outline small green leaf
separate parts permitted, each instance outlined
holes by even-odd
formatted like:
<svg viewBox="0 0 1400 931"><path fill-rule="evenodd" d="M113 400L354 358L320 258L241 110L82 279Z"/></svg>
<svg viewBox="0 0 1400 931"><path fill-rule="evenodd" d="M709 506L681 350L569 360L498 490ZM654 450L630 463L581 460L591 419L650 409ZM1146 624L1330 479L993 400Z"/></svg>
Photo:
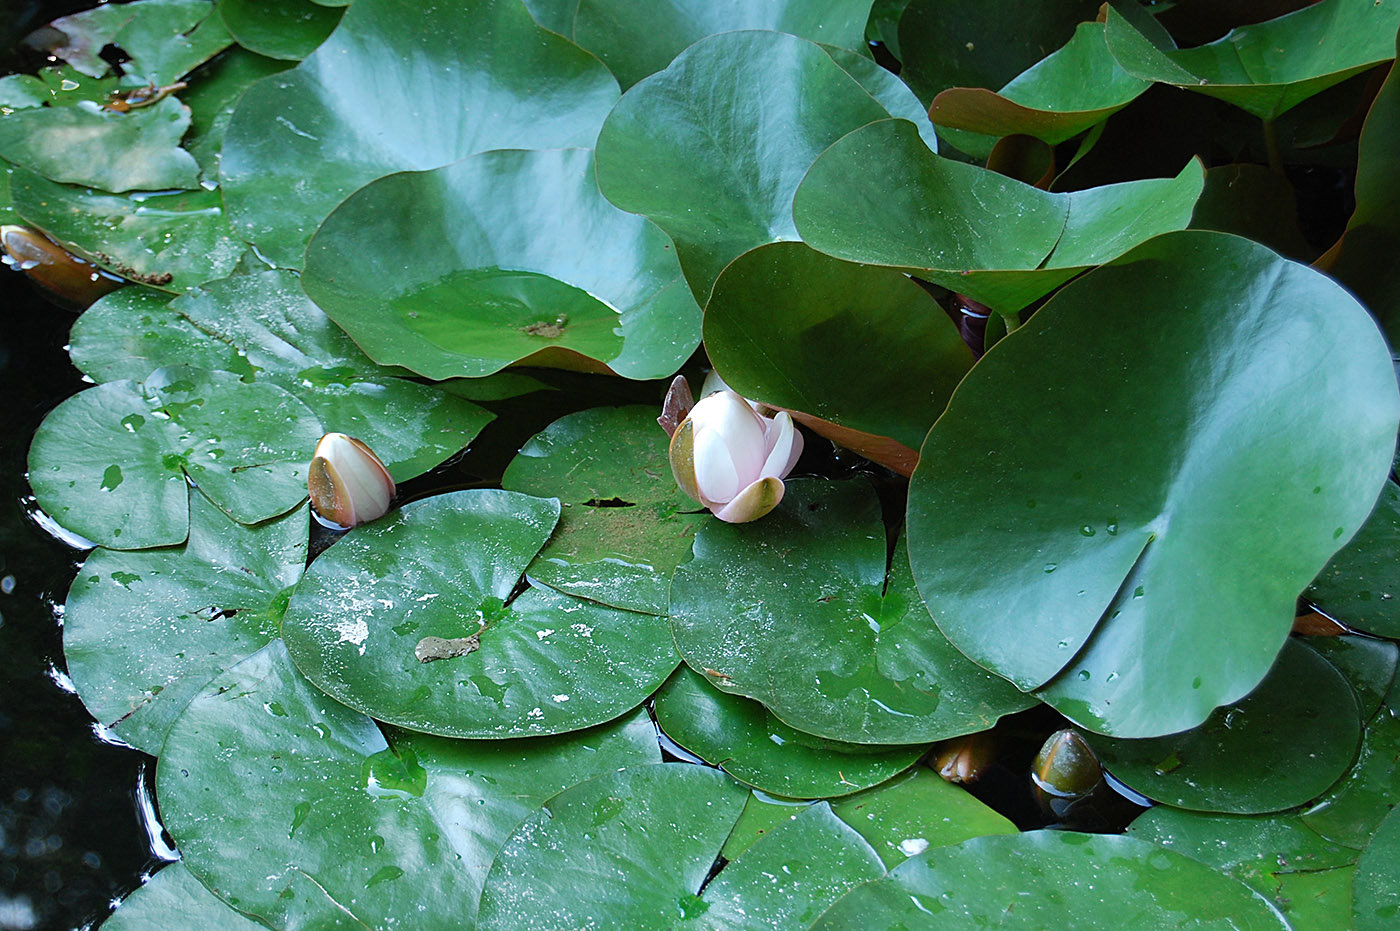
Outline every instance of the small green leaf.
<svg viewBox="0 0 1400 931"><path fill-rule="evenodd" d="M218 13L233 39L246 49L276 59L300 60L306 57L330 35L340 20L343 10L325 6L306 0L218 0Z"/></svg>

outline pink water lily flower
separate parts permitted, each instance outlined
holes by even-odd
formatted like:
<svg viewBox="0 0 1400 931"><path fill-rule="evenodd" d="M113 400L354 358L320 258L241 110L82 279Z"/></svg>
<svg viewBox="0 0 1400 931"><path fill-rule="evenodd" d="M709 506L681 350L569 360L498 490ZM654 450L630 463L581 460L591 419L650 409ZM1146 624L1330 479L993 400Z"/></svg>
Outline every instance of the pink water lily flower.
<svg viewBox="0 0 1400 931"><path fill-rule="evenodd" d="M719 390L703 398L692 407L671 438L669 457L678 484L686 493L712 511L719 519L732 523L751 521L770 513L782 499L785 489L782 479L791 471L802 451L803 439L788 412L780 411L772 418L762 417L741 396L731 390Z"/></svg>

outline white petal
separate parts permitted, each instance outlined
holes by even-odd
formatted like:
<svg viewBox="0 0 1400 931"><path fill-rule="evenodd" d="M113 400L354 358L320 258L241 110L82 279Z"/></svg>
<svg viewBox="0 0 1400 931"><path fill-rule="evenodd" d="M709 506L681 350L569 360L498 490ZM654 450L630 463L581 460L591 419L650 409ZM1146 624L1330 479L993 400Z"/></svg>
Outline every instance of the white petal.
<svg viewBox="0 0 1400 931"><path fill-rule="evenodd" d="M786 488L780 479L770 477L752 483L736 496L728 505L717 511L712 510L716 517L726 522L733 523L749 522L764 516L773 510L781 501Z"/></svg>
<svg viewBox="0 0 1400 931"><path fill-rule="evenodd" d="M770 477L781 479L787 476L795 464L803 449L803 438L800 432L796 429L791 417L786 411L780 411L767 425L769 450L759 477L766 478Z"/></svg>
<svg viewBox="0 0 1400 931"><path fill-rule="evenodd" d="M714 434L728 451L729 458L737 477L737 485L723 500L728 500L742 488L760 477L766 451L764 422L740 396L731 391L721 391L701 399L692 410L689 419L693 422L696 435L697 479L702 469L699 461L702 438L705 434Z"/></svg>
<svg viewBox="0 0 1400 931"><path fill-rule="evenodd" d="M693 437L693 463L696 485L701 502L707 506L726 503L738 493L742 486L729 450L720 434L716 430L696 428Z"/></svg>

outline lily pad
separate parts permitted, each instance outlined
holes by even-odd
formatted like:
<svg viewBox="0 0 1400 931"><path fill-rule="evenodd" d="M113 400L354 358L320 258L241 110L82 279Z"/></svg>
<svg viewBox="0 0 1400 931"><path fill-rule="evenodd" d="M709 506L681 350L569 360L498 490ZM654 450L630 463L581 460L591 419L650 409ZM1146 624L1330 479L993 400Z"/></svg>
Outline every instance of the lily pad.
<svg viewBox="0 0 1400 931"><path fill-rule="evenodd" d="M343 14L343 10L318 4L309 0L219 0L218 12L233 39L245 48L271 58L298 60L305 58L331 34Z"/></svg>
<svg viewBox="0 0 1400 931"><path fill-rule="evenodd" d="M1204 725L1183 733L1143 740L1095 738L1092 743L1106 769L1130 788L1158 802L1187 809L1245 814L1278 811L1303 804L1327 790L1352 764L1361 740L1361 717L1351 687L1329 662L1300 642L1289 641L1263 683L1245 699L1216 710ZM1268 779L1259 779L1261 770L1270 774Z"/></svg>
<svg viewBox="0 0 1400 931"><path fill-rule="evenodd" d="M663 618L610 608L545 589L530 589L510 599L521 573L549 536L560 514L557 500L486 489L454 492L412 502L378 521L353 530L312 564L293 594L282 629L291 657L312 682L335 698L380 720L424 731L458 737L508 737L562 733L607 721L637 706L666 679L678 662ZM436 650L430 637L460 643L461 654Z"/></svg>
<svg viewBox="0 0 1400 931"><path fill-rule="evenodd" d="M80 568L65 605L64 652L68 673L90 713L135 747L157 756L171 721L212 678L276 638L291 587L300 576L307 556L308 516L304 507L281 519L250 528L233 522L193 488L190 493L190 535L185 547L125 552L97 548Z"/></svg>
<svg viewBox="0 0 1400 931"><path fill-rule="evenodd" d="M123 899L117 911L101 924L102 931L141 931L166 925L175 914L192 926L222 929L226 931L259 931L264 927L231 908L212 893L179 861L164 867L130 895Z"/></svg>
<svg viewBox="0 0 1400 931"><path fill-rule="evenodd" d="M1106 38L1110 51L1127 72L1144 80L1160 82L1225 100L1264 120L1272 120L1308 98L1369 67L1395 57L1394 39L1400 23L1400 6L1366 0L1324 0L1279 18L1235 29L1217 41L1190 49L1160 48L1111 8L1106 19Z"/></svg>
<svg viewBox="0 0 1400 931"><path fill-rule="evenodd" d="M504 473L502 487L513 491L560 498L562 508L559 523L550 539L525 572L532 582L614 607L660 615L667 613L670 581L676 566L690 555L695 530L711 519L677 487L668 462L666 435L656 423L656 408L636 406L621 408L594 408L565 416L526 443Z"/></svg>
<svg viewBox="0 0 1400 931"><path fill-rule="evenodd" d="M1381 822L1395 805L1395 799L1400 796L1400 716L1396 716L1397 693L1393 684L1385 704L1367 723L1357 761L1343 777L1303 813L1304 822L1322 836L1337 843L1359 850L1365 847Z"/></svg>
<svg viewBox="0 0 1400 931"><path fill-rule="evenodd" d="M1193 159L1176 178L1135 181L1062 194L1044 192L985 169L944 158L930 152L909 123L886 120L851 132L820 155L798 189L792 206L801 238L815 249L846 261L895 267L943 285L1006 314L1014 313L1089 267L1106 262L1155 235L1185 227L1203 187L1203 167Z"/></svg>
<svg viewBox="0 0 1400 931"><path fill-rule="evenodd" d="M575 41L598 56L617 77L624 90L669 65L676 56L698 40L714 34L742 30L768 30L799 36L822 44L851 49L863 49L865 26L872 0L839 0L818 4L797 0L755 4L744 0L657 0L640 6L627 0L578 0L571 34Z"/></svg>
<svg viewBox="0 0 1400 931"><path fill-rule="evenodd" d="M655 712L658 724L675 743L722 768L737 780L769 793L790 798L831 798L856 792L885 781L913 764L928 748L926 744L903 747L872 747L826 740L791 729L756 702L719 691L707 685L704 677L682 666L655 696Z"/></svg>
<svg viewBox="0 0 1400 931"><path fill-rule="evenodd" d="M1353 928L1357 931L1381 931L1394 926L1396 918L1400 916L1400 815L1392 811L1381 824L1359 859L1353 883Z"/></svg>
<svg viewBox="0 0 1400 931"><path fill-rule="evenodd" d="M398 482L426 472L467 445L493 417L489 412L444 390L396 376L409 373L377 366L304 295L292 273L269 271L217 280L162 307L154 298L139 292L98 302L80 317L69 338L75 365L98 382L136 376L155 367L186 361L234 372L248 382L273 384L290 392L314 412L326 430L353 435L371 446Z"/></svg>
<svg viewBox="0 0 1400 931"><path fill-rule="evenodd" d="M895 868L885 877L852 890L811 926L822 931L906 925L911 927L968 928L1039 929L1054 927L1108 929L1124 927L1125 914L1136 927L1206 928L1227 927L1245 931L1284 931L1288 926L1266 902L1241 883L1191 859L1146 842L1122 836L1077 834L1063 831L1039 831L1013 835L976 838L956 846L933 848Z"/></svg>
<svg viewBox="0 0 1400 931"><path fill-rule="evenodd" d="M1369 637L1345 635L1307 638L1307 645L1322 656L1348 679L1356 694L1363 721L1371 719L1379 709L1395 679L1400 649L1395 643Z"/></svg>
<svg viewBox="0 0 1400 931"><path fill-rule="evenodd" d="M652 762L660 756L646 715L565 737L504 743L464 742L393 731L387 741L372 721L329 700L298 675L278 641L213 681L174 723L157 767L157 789L162 815L192 873L227 903L275 927L325 927L348 920L367 927L388 928L412 915L414 927L434 931L471 926L475 905L493 855L514 827L549 796L573 784L621 767Z"/></svg>
<svg viewBox="0 0 1400 931"><path fill-rule="evenodd" d="M816 43L780 32L729 32L701 39L675 59L670 66L633 87L610 113L598 138L597 183L606 197L623 209L647 216L675 240L687 279L702 304L725 265L742 253L765 243L800 239L792 220L792 194L818 154L847 132L891 115Z"/></svg>
<svg viewBox="0 0 1400 931"><path fill-rule="evenodd" d="M511 363L567 351L605 364L615 373L633 378L657 378L674 373L700 342L700 310L687 287L671 241L647 219L623 212L602 198L594 181L592 152L585 149L488 152L430 172L404 173L381 179L355 193L327 219L309 246L304 283L307 293L379 363L403 365L430 378L489 375Z"/></svg>
<svg viewBox="0 0 1400 931"><path fill-rule="evenodd" d="M251 524L288 512L305 496L308 455L323 431L313 413L283 389L263 384L247 385L230 373L175 368L158 370L142 382L128 380L105 383L69 398L48 415L35 434L29 457L30 481L40 506L61 525L100 545L116 549L135 549L184 543L189 527L186 478L235 520Z"/></svg>
<svg viewBox="0 0 1400 931"><path fill-rule="evenodd" d="M705 315L705 347L712 363L734 389L749 398L805 413L860 431L890 437L916 450L974 358L951 321L925 290L896 271L833 260L799 243L780 243L753 249L730 264L717 281Z"/></svg>
<svg viewBox="0 0 1400 931"><path fill-rule="evenodd" d="M177 292L229 274L244 251L244 245L233 238L217 191L199 190L172 194L136 192L125 196L58 184L18 168L11 176L11 193L16 210L25 220L65 246L114 273L135 282Z"/></svg>
<svg viewBox="0 0 1400 931"><path fill-rule="evenodd" d="M351 192L394 171L434 169L487 149L591 146L606 113L617 99L617 83L599 61L564 39L537 26L518 0L473 0L438 8L429 17L415 0L356 0L331 36L295 69L257 83L242 97L227 132L222 160L225 197L235 229L281 267L300 267L306 244L318 224ZM379 241L372 254L402 254L399 242ZM316 165L315 184L308 183L306 165Z"/></svg>
<svg viewBox="0 0 1400 931"><path fill-rule="evenodd" d="M896 546L891 569L887 569L886 537L877 499L865 482L790 481L779 509L755 524L709 523L697 533L693 560L678 567L671 588L671 624L676 643L687 663L719 690L759 700L782 721L806 733L852 743L899 744L921 743L987 729L1002 715L1028 707L1034 700L971 663L948 643L928 616L907 574L904 545Z"/></svg>
<svg viewBox="0 0 1400 931"><path fill-rule="evenodd" d="M1393 481L1387 481L1373 512L1345 548L1339 551L1303 595L1327 615L1352 628L1383 637L1400 638L1400 485Z"/></svg>
<svg viewBox="0 0 1400 931"><path fill-rule="evenodd" d="M247 88L260 79L291 67L293 63L261 56L240 47L232 47L201 71L193 86L181 93L181 99L191 110L190 128L184 139L183 146L198 161L204 182L216 182L219 175L219 161L224 135L238 99Z"/></svg>
<svg viewBox="0 0 1400 931"><path fill-rule="evenodd" d="M50 26L63 34L63 39L48 49L54 56L67 62L82 73L95 77L106 75L112 69L100 54L107 45L115 45L123 51L128 59L120 68L124 73L156 86L173 83L229 45L231 40L215 13L212 0L139 0L129 3L106 4L54 20Z"/></svg>
<svg viewBox="0 0 1400 931"><path fill-rule="evenodd" d="M550 799L515 830L496 857L481 898L477 927L483 931L598 927L665 928L706 910L698 895L725 838L742 807L746 793L720 771L686 764L673 763L634 767L584 782Z"/></svg>
<svg viewBox="0 0 1400 931"><path fill-rule="evenodd" d="M1138 97L1151 84L1124 71L1109 52L1104 39L1104 25L1096 22L1080 23L1069 42L1013 79L997 92L982 87L956 87L940 92L931 105L930 116L937 125L994 136L1028 135L1053 145L1067 140L1100 123Z"/></svg>
<svg viewBox="0 0 1400 931"><path fill-rule="evenodd" d="M1082 726L1118 737L1153 737L1197 726L1218 706L1240 699L1263 679L1291 628L1297 594L1364 519L1389 468L1400 405L1388 353L1369 315L1332 281L1243 239L1192 230L1160 236L1063 290L970 371L926 441L911 483L908 533L915 580L944 632L966 655L1042 697ZM1232 346L1229 360L1202 366L1211 346ZM1217 312L1228 293L1232 312Z"/></svg>

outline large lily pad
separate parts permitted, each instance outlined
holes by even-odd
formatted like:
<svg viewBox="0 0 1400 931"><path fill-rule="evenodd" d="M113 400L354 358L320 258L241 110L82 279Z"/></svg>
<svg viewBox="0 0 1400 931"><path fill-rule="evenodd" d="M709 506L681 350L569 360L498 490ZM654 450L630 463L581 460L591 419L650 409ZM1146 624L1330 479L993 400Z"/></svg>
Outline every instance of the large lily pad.
<svg viewBox="0 0 1400 931"><path fill-rule="evenodd" d="M733 388L748 398L806 413L845 426L896 440L916 449L974 359L951 320L923 289L896 271L836 261L796 242L763 246L735 259L719 278L705 314L705 347L713 364Z"/></svg>
<svg viewBox="0 0 1400 931"><path fill-rule="evenodd" d="M185 547L125 552L97 548L81 567L65 604L64 652L68 673L90 713L129 743L157 756L171 721L212 678L276 638L291 587L301 575L307 552L308 520L305 507L282 519L250 528L233 522L193 488L190 492L190 535Z"/></svg>
<svg viewBox="0 0 1400 931"><path fill-rule="evenodd" d="M101 924L102 931L142 931L167 924L173 915L178 915L193 927L219 928L223 931L259 931L264 927L231 908L208 890L181 862L167 865L121 902L118 911Z"/></svg>
<svg viewBox="0 0 1400 931"><path fill-rule="evenodd" d="M1264 682L1244 700L1216 710L1203 726L1179 734L1143 740L1096 738L1092 742L1105 767L1126 785L1153 800L1188 809L1238 813L1262 813L1300 806L1324 792L1353 764L1361 738L1361 717L1351 686L1331 664L1300 642L1288 642ZM1269 779L1259 779L1260 771L1271 773Z"/></svg>
<svg viewBox="0 0 1400 931"><path fill-rule="evenodd" d="M1122 14L1110 9L1106 22L1106 38L1110 51L1126 71L1144 80L1165 83L1225 100L1264 120L1272 120L1308 98L1373 65L1395 57L1394 38L1400 23L1400 6L1370 0L1324 0L1283 17L1233 30L1218 41L1189 49L1160 48L1136 29Z"/></svg>
<svg viewBox="0 0 1400 931"><path fill-rule="evenodd" d="M953 847L934 848L896 868L885 877L852 890L811 927L825 931L906 925L913 927L1033 929L1057 927L1113 930L1130 921L1133 927L1230 928L1240 931L1284 931L1288 926L1266 902L1242 884L1194 860L1129 837L1046 831L978 838Z"/></svg>
<svg viewBox="0 0 1400 931"><path fill-rule="evenodd" d="M162 815L192 872L224 901L274 927L327 927L349 920L365 927L390 928L412 916L413 927L433 931L471 926L475 905L493 856L515 825L549 796L573 784L620 767L654 762L659 756L651 726L644 715L566 737L504 743L466 742L394 732L388 742L371 720L327 699L296 672L278 641L216 678L174 723L157 767L157 787Z"/></svg>
<svg viewBox="0 0 1400 931"><path fill-rule="evenodd" d="M965 654L1041 696L1084 727L1118 736L1153 737L1197 726L1214 708L1248 694L1264 677L1291 627L1297 594L1364 519L1389 468L1400 405L1388 353L1369 315L1333 282L1241 238L1195 231L1162 235L1062 291L972 370L923 447L910 489L909 536L914 579L944 632ZM1218 313L1223 294L1230 295L1231 313Z"/></svg>
<svg viewBox="0 0 1400 931"><path fill-rule="evenodd" d="M505 843L492 866L479 906L479 929L569 929L606 925L633 928L665 928L705 910L697 895L747 795L720 771L684 764L663 764L635 767L582 783L546 802L544 807L526 819Z"/></svg>
<svg viewBox="0 0 1400 931"><path fill-rule="evenodd" d="M936 282L1009 315L1090 267L1107 261L1155 235L1185 227L1203 185L1203 167L1194 159L1174 179L1149 179L1060 194L1044 192L983 168L955 162L928 151L912 125L902 121L884 121L855 130L819 156L797 191L792 207L800 237L815 249L844 260L899 268Z"/></svg>
<svg viewBox="0 0 1400 931"><path fill-rule="evenodd" d="M1387 481L1374 510L1355 536L1326 566L1305 593L1305 597L1329 616L1350 627L1383 637L1400 638L1400 485L1393 481Z"/></svg>
<svg viewBox="0 0 1400 931"><path fill-rule="evenodd" d="M233 239L218 192L202 189L178 193L136 193L121 195L58 184L18 168L11 175L11 194L16 211L29 223L64 245L114 273L135 282L176 292L229 274L245 250L243 244Z"/></svg>
<svg viewBox="0 0 1400 931"><path fill-rule="evenodd" d="M739 30L768 30L791 34L827 45L853 49L863 48L865 26L872 0L841 0L816 4L800 0L784 0L774 3L753 3L746 0L657 0L640 6L627 0L578 0L571 36L582 46L599 56L617 77L624 90L665 67L684 49L708 35Z"/></svg>
<svg viewBox="0 0 1400 931"><path fill-rule="evenodd" d="M309 246L304 284L308 294L378 362L405 366L428 377L483 376L530 356L568 351L603 363L619 374L635 378L658 378L676 371L699 342L700 311L688 289L671 242L653 223L616 208L601 196L594 181L592 152L585 149L488 152L430 172L396 174L357 191L328 218Z"/></svg>
<svg viewBox="0 0 1400 931"><path fill-rule="evenodd" d="M1382 931L1393 926L1400 913L1400 815L1392 811L1381 824L1358 861L1353 884L1353 928L1357 931Z"/></svg>
<svg viewBox="0 0 1400 931"><path fill-rule="evenodd" d="M69 398L48 415L36 433L29 457L30 481L40 506L63 526L100 545L120 550L182 544L189 529L186 477L232 518L253 524L289 511L306 495L306 468L310 452L323 431L313 413L283 389L265 384L246 385L230 373L175 368L158 370L141 382L129 380L105 383Z"/></svg>
<svg viewBox="0 0 1400 931"><path fill-rule="evenodd" d="M825 740L789 728L755 701L721 692L706 684L705 677L682 666L655 696L655 712L658 724L674 742L721 768L740 781L772 794L790 798L831 798L857 792L886 780L912 765L928 748L925 743L904 747L876 747Z"/></svg>
<svg viewBox="0 0 1400 931"><path fill-rule="evenodd" d="M393 171L433 169L487 149L590 146L618 91L615 81L599 61L565 40L537 26L518 0L476 0L435 8L431 16L415 0L356 0L331 36L297 68L256 84L242 97L228 130L222 160L226 201L236 230L281 267L300 267L307 241L318 224L352 191ZM372 250L377 254L401 254L399 242L383 239ZM307 165L315 165L315 183L308 181Z"/></svg>
<svg viewBox="0 0 1400 931"><path fill-rule="evenodd" d="M946 641L928 616L907 575L903 545L896 547L892 568L887 570L886 536L877 499L865 482L790 481L780 508L755 524L708 523L696 536L694 560L677 568L671 591L671 623L676 642L687 663L720 690L759 700L783 721L804 732L852 743L917 744L989 728L1002 715L1027 707L1034 700L972 664Z"/></svg>
<svg viewBox="0 0 1400 931"><path fill-rule="evenodd" d="M448 392L397 376L408 373L377 366L305 296L291 273L270 271L222 279L164 305L151 293L129 288L93 305L74 325L69 346L76 366L98 382L138 377L156 367L188 362L232 372L249 382L273 384L290 392L315 413L326 431L344 432L364 441L377 453L397 482L422 474L468 444L493 416L487 411Z"/></svg>
<svg viewBox="0 0 1400 931"><path fill-rule="evenodd" d="M1303 813L1304 822L1323 837L1358 850L1365 847L1381 822L1395 805L1395 799L1400 796L1400 716L1396 715L1397 691L1394 684L1384 706L1367 722L1357 762L1341 779Z"/></svg>
<svg viewBox="0 0 1400 931"><path fill-rule="evenodd" d="M526 570L531 581L609 606L660 615L667 613L670 580L676 566L690 555L695 529L711 519L676 484L668 462L666 435L656 423L656 408L634 406L622 408L594 408L565 416L528 441L506 470L501 482L505 489L561 499L561 519L549 541Z"/></svg>
<svg viewBox="0 0 1400 931"><path fill-rule="evenodd" d="M846 132L891 115L821 48L811 41L775 32L748 31L709 36L689 48L665 69L633 87L610 113L598 139L598 183L606 197L621 208L646 215L675 240L686 277L703 304L724 265L745 251L769 242L800 239L792 219L792 194L817 156Z"/></svg>
<svg viewBox="0 0 1400 931"><path fill-rule="evenodd" d="M378 521L355 529L314 562L294 591L282 630L292 659L313 682L335 698L378 719L424 731L459 737L507 737L561 733L609 720L637 706L664 681L678 663L664 619L575 599L548 589L530 589L507 602L523 570L551 534L559 513L559 502L498 490L469 490L419 500Z"/></svg>

